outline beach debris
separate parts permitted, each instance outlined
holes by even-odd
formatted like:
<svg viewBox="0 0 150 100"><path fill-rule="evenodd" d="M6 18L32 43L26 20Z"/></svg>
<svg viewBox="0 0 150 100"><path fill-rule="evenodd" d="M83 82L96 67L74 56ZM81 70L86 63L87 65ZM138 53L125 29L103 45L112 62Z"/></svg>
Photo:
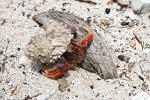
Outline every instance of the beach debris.
<svg viewBox="0 0 150 100"><path fill-rule="evenodd" d="M141 89L144 91L148 89L148 84L145 82L144 81L141 85Z"/></svg>
<svg viewBox="0 0 150 100"><path fill-rule="evenodd" d="M130 0L130 3L132 4L130 4L134 12L139 13L144 13L142 14L146 13L149 13L150 11L150 0Z"/></svg>
<svg viewBox="0 0 150 100"><path fill-rule="evenodd" d="M134 49L136 48L136 42L132 39L129 43L131 48Z"/></svg>
<svg viewBox="0 0 150 100"><path fill-rule="evenodd" d="M39 95L38 94L35 98L34 96L34 99L39 100L48 100L49 98L49 94L47 93ZM33 100L33 97L32 98Z"/></svg>
<svg viewBox="0 0 150 100"><path fill-rule="evenodd" d="M111 3L116 2L116 0L106 0L107 4L113 4Z"/></svg>
<svg viewBox="0 0 150 100"><path fill-rule="evenodd" d="M133 34L135 38L141 46L143 50L144 46L140 38L133 32Z"/></svg>
<svg viewBox="0 0 150 100"><path fill-rule="evenodd" d="M111 10L109 9L111 8L106 8L105 11L106 14L109 14Z"/></svg>
<svg viewBox="0 0 150 100"><path fill-rule="evenodd" d="M94 1L96 0L75 0L78 1L88 3L94 4L98 4Z"/></svg>
<svg viewBox="0 0 150 100"><path fill-rule="evenodd" d="M129 22L123 22L125 21L121 22L121 24L122 26L129 25Z"/></svg>
<svg viewBox="0 0 150 100"><path fill-rule="evenodd" d="M17 95L19 93L20 89L20 88L16 86L14 90L13 89L11 95Z"/></svg>
<svg viewBox="0 0 150 100"><path fill-rule="evenodd" d="M130 57L122 55L119 55L118 58L119 60L124 61L127 63L129 62Z"/></svg>
<svg viewBox="0 0 150 100"><path fill-rule="evenodd" d="M138 76L140 80L142 80L144 83L144 78L136 72L135 72Z"/></svg>
<svg viewBox="0 0 150 100"><path fill-rule="evenodd" d="M150 100L150 97L147 93L142 91L142 92L139 93L132 97L131 100Z"/></svg>
<svg viewBox="0 0 150 100"><path fill-rule="evenodd" d="M90 85L90 88L93 89L94 89L94 85Z"/></svg>
<svg viewBox="0 0 150 100"><path fill-rule="evenodd" d="M123 6L128 6L129 4L129 0L117 0L118 4L122 5Z"/></svg>
<svg viewBox="0 0 150 100"><path fill-rule="evenodd" d="M101 27L104 29L108 28L111 24L109 20L105 19L102 19L101 22Z"/></svg>
<svg viewBox="0 0 150 100"><path fill-rule="evenodd" d="M61 78L57 80L59 85L58 89L62 92L66 90L66 89L69 85L68 80L67 82L66 78L62 77L64 78Z"/></svg>

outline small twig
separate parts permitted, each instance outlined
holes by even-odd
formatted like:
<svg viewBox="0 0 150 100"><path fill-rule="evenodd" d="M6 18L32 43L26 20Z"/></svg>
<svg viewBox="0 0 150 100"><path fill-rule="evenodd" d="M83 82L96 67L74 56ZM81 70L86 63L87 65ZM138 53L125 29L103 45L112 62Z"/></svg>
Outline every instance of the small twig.
<svg viewBox="0 0 150 100"><path fill-rule="evenodd" d="M135 38L141 46L143 50L144 47L142 42L134 32L133 33L133 34Z"/></svg>
<svg viewBox="0 0 150 100"><path fill-rule="evenodd" d="M5 68L5 64L8 56L5 56L3 60L2 67L1 69L2 73L4 72Z"/></svg>
<svg viewBox="0 0 150 100"><path fill-rule="evenodd" d="M8 57L8 55L7 57L4 53L3 55L6 57L3 58L2 69L1 67L0 71L2 71L2 74L4 72L5 68L5 64ZM4 51L6 52L8 48L8 46L10 42L10 40L8 38L7 41L8 42Z"/></svg>
<svg viewBox="0 0 150 100"><path fill-rule="evenodd" d="M32 96L29 96L29 95L24 98L23 100L27 100L35 98L42 94L43 93L39 93Z"/></svg>
<svg viewBox="0 0 150 100"><path fill-rule="evenodd" d="M2 26L5 22L6 24L6 19L3 19L2 23L1 24Z"/></svg>
<svg viewBox="0 0 150 100"><path fill-rule="evenodd" d="M91 0L75 0L78 1L88 3L94 4L98 4L97 3Z"/></svg>
<svg viewBox="0 0 150 100"><path fill-rule="evenodd" d="M144 78L138 74L138 73L134 71L134 73L136 73L138 75L139 79L143 81L144 83Z"/></svg>
<svg viewBox="0 0 150 100"><path fill-rule="evenodd" d="M5 53L7 51L9 43L10 43L10 40L8 38L7 41L8 42L5 49Z"/></svg>

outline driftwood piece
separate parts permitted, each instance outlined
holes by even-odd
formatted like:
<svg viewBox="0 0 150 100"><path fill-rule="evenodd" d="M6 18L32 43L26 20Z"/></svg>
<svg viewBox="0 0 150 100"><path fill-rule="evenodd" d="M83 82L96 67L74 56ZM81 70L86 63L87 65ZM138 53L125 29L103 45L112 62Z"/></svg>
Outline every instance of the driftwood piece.
<svg viewBox="0 0 150 100"><path fill-rule="evenodd" d="M116 78L117 76L116 68L109 53L109 52L104 43L101 36L100 37L100 33L98 33L95 31L91 29L90 25L85 21L82 19L78 17L68 13L56 11L50 11L48 12L47 12L34 16L34 20L45 28L45 29L51 24L49 20L53 19L54 20L59 22L63 22L67 24L76 28L77 30L77 34L82 38L84 36L85 30L83 30L83 27L85 27L92 30L93 32L94 34L94 38L90 46L87 50L87 53L85 59L82 64L80 64L82 68L87 70L91 72L96 72L101 78L105 79L109 79Z"/></svg>

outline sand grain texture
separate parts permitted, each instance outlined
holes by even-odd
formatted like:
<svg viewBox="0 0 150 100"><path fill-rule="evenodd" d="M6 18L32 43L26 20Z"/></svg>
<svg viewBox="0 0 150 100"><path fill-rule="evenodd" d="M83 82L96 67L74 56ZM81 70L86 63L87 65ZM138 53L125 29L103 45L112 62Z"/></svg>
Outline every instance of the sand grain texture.
<svg viewBox="0 0 150 100"><path fill-rule="evenodd" d="M150 25L148 15L135 15L132 10L133 9L128 8L122 11L116 9L120 9L120 7L117 3L114 3L109 5L104 1L96 0L97 5L70 0L32 0L27 1L19 0L0 0L0 99L2 100L15 99L13 100L22 99L26 99L47 98L50 100L68 100L66 99L73 100L88 100L92 99L97 100L101 99L122 100L128 100L135 95L143 91L150 95L150 81L149 83L150 71L149 67L150 65L150 37L149 33L150 29L149 27ZM80 68L76 68L76 71L69 71L70 76L67 78L69 85L69 91L60 92L58 88L58 83L54 80L52 80L44 76L40 73L36 63L31 60L25 56L25 49L31 38L37 34L45 34L44 29L40 28L38 24L33 21L32 17L43 12L49 11L49 9L68 12L73 14L86 20L91 20L91 27L96 31L101 34L101 36L104 40L107 47L114 56L112 56L115 66L117 66L117 71L119 78L112 80L104 80L94 73L90 73ZM129 63L123 62L115 58L119 55L125 55L130 57ZM130 22L134 21L133 26L131 27L120 25L124 21ZM109 28L102 25L102 20L109 20ZM136 62L132 70L128 71L128 65L132 62ZM143 49L136 39L134 35L135 33L143 44ZM134 41L136 45L134 49L130 46L130 41ZM17 86L19 90L16 95L11 95ZM104 13L106 8L110 8L110 13L108 14ZM140 79L138 75L144 78L144 82ZM143 82L147 88L142 87ZM102 31L100 28L101 26L103 29ZM92 23L96 23L93 26Z"/></svg>

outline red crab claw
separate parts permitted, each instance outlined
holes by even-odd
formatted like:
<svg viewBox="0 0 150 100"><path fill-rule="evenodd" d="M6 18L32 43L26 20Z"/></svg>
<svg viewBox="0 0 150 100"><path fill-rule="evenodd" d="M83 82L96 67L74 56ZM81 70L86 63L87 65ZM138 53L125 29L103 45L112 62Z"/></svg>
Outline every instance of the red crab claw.
<svg viewBox="0 0 150 100"><path fill-rule="evenodd" d="M84 47L83 48L87 46L89 42L91 42L93 38L93 32L90 30L86 28L84 28L85 30L88 34L81 40L79 44L82 46L80 47Z"/></svg>
<svg viewBox="0 0 150 100"><path fill-rule="evenodd" d="M74 68L77 64L76 59L74 58L76 58L74 54L69 52L66 52L64 55L65 58L68 64L69 69L70 69Z"/></svg>
<svg viewBox="0 0 150 100"><path fill-rule="evenodd" d="M79 63L83 60L85 56L85 53L84 49L78 46L76 46L76 52L75 50L74 54L76 58L76 62Z"/></svg>
<svg viewBox="0 0 150 100"><path fill-rule="evenodd" d="M83 60L85 56L85 52L83 48L78 45L81 45L77 42L76 44L76 42L72 42L67 48L67 52L65 56L65 57L67 61L72 62L73 65L73 62L79 63ZM72 55L67 55L69 53ZM75 63L74 65L76 65Z"/></svg>
<svg viewBox="0 0 150 100"><path fill-rule="evenodd" d="M58 63L53 67L52 68L45 66L42 65L43 74L48 77L52 78L53 79L57 79L64 75L69 69L67 61L66 62L65 58L62 57Z"/></svg>

